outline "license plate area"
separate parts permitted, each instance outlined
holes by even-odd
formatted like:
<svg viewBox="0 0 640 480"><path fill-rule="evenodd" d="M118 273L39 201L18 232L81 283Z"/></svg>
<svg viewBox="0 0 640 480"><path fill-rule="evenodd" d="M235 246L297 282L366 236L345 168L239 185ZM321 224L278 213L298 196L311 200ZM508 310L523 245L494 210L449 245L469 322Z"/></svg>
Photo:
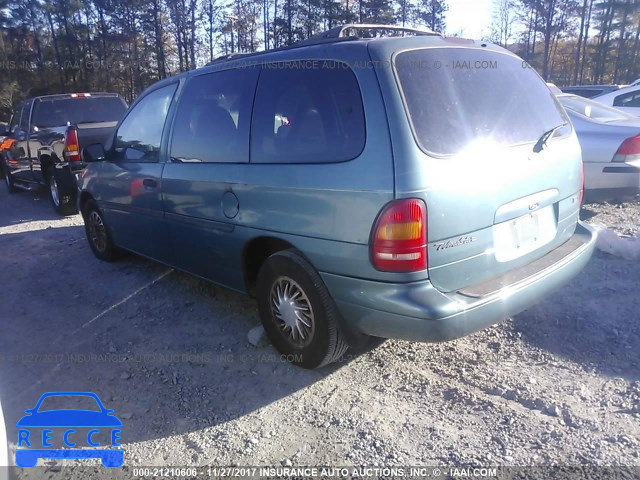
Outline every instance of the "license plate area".
<svg viewBox="0 0 640 480"><path fill-rule="evenodd" d="M506 262L527 254L552 241L556 234L556 217L553 205L549 205L541 209L501 223L494 225L493 230L495 253L496 260L500 262Z"/></svg>

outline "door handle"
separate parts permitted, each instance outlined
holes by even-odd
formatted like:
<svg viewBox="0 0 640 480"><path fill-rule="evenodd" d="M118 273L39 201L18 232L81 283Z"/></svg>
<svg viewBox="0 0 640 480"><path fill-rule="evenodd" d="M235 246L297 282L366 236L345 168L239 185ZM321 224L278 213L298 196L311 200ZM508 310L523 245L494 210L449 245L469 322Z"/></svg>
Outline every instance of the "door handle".
<svg viewBox="0 0 640 480"><path fill-rule="evenodd" d="M158 184L158 182L154 179L149 178L145 178L144 180L143 178L143 185L148 188L153 188L151 189L157 188Z"/></svg>

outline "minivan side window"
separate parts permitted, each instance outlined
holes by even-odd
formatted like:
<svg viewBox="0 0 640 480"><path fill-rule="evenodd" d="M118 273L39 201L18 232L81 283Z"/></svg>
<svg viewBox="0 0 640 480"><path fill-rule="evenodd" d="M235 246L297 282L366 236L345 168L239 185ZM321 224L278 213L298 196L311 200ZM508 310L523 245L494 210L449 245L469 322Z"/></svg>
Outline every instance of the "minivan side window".
<svg viewBox="0 0 640 480"><path fill-rule="evenodd" d="M365 125L364 112L360 90L355 75L347 64L341 62L317 60L313 61L317 68L309 68L305 63L297 61L264 65L260 77L256 95L251 134L251 163L325 163L346 161L356 158L362 151L365 144Z"/></svg>
<svg viewBox="0 0 640 480"><path fill-rule="evenodd" d="M177 87L175 83L158 89L148 94L135 105L118 128L113 147L114 154L112 158L114 161L137 162L158 162L162 135L169 107Z"/></svg>
<svg viewBox="0 0 640 480"><path fill-rule="evenodd" d="M212 162L247 163L249 158L249 129L251 118L251 112L259 70L253 67L244 67L205 74L194 77L188 82L180 99L176 115L170 149L172 162Z"/></svg>
<svg viewBox="0 0 640 480"><path fill-rule="evenodd" d="M618 107L640 107L640 90L623 94L618 96L614 98L613 106Z"/></svg>

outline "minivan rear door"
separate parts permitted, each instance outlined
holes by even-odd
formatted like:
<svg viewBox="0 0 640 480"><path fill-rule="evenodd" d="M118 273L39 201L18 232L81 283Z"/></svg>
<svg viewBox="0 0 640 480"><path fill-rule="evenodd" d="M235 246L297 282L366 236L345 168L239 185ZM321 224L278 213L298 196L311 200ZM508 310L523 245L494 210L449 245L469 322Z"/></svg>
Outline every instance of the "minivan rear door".
<svg viewBox="0 0 640 480"><path fill-rule="evenodd" d="M402 100L404 117L398 121L410 127L414 140L405 152L395 152L397 197L423 197L428 210L428 275L434 285L442 291L458 290L499 275L544 255L567 240L575 229L579 207L578 196L581 166L580 150L565 113L541 78L524 62L510 53L473 44L465 47L448 45L440 47L402 49L393 55L393 70Z"/></svg>
<svg viewBox="0 0 640 480"><path fill-rule="evenodd" d="M244 274L237 267L241 249L234 234L240 207L237 188L245 182L245 165L249 160L249 129L253 99L258 78L259 68L248 66L243 68L209 72L192 76L184 87L173 122L170 145L170 159L166 164L162 175L164 212L171 249L166 260L170 264L210 280L242 288Z"/></svg>

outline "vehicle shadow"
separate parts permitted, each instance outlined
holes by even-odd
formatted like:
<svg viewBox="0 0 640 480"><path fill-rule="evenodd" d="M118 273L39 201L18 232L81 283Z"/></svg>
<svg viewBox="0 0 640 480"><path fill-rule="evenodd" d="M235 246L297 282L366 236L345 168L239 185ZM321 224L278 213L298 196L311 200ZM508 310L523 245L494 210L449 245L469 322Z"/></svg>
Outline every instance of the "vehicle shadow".
<svg viewBox="0 0 640 480"><path fill-rule="evenodd" d="M640 324L638 314L640 310L640 263L623 260L597 251L587 266L580 274L561 290L515 317L514 327L528 343L579 364L587 371L596 371L611 377L621 377L631 381L640 379Z"/></svg>
<svg viewBox="0 0 640 480"><path fill-rule="evenodd" d="M35 191L19 191L14 194L8 194L4 186L0 184L0 201L3 205L2 215L0 215L0 227L6 227L32 221L40 221L59 220L64 218L54 211L50 202L49 194L46 190L42 189Z"/></svg>
<svg viewBox="0 0 640 480"><path fill-rule="evenodd" d="M0 339L0 392L10 441L17 442L16 422L24 415L25 408L33 408L42 393L53 391L87 391L96 393L106 408L113 409L123 423L122 438L125 443L144 441L188 433L242 417L293 394L334 372L341 364L312 372L292 366L270 346L256 348L247 341L247 332L259 323L255 300L133 255L113 263L101 262L94 258L85 240L82 225L57 228L0 235L2 302L0 317L3 329ZM150 464L163 464L163 458L147 459Z"/></svg>

